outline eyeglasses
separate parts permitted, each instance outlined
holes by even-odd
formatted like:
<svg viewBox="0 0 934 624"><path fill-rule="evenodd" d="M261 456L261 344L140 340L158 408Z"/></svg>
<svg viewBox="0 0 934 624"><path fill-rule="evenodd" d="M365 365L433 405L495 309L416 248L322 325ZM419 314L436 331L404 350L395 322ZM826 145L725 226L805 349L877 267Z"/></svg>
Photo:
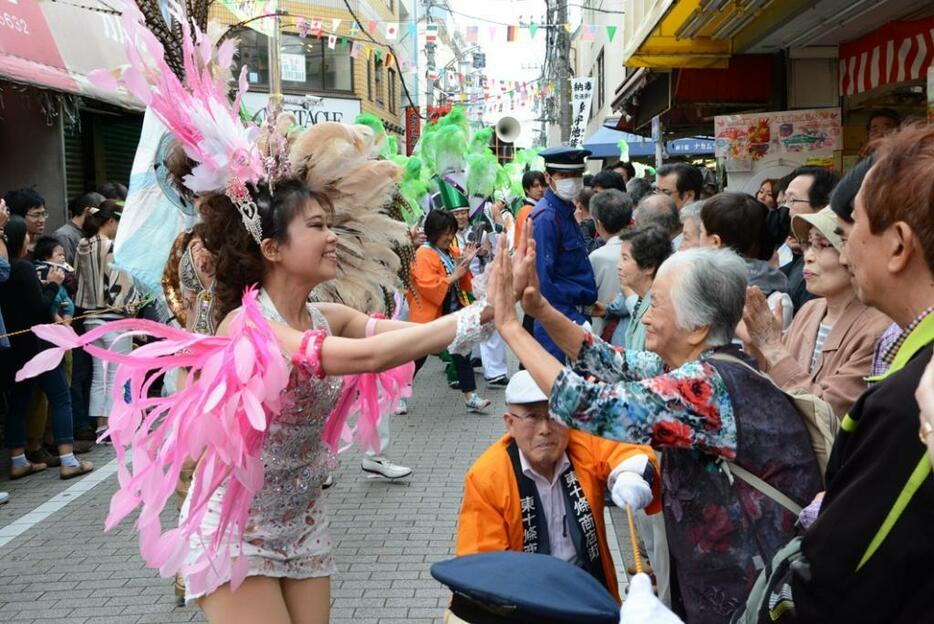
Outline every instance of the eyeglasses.
<svg viewBox="0 0 934 624"><path fill-rule="evenodd" d="M667 189L656 187L654 187L653 190L656 194L662 194L669 197L673 195L673 192Z"/></svg>
<svg viewBox="0 0 934 624"><path fill-rule="evenodd" d="M790 199L786 197L783 201L782 207L786 207L790 208L792 204L801 203L805 203L810 205L809 200L797 199L792 198Z"/></svg>
<svg viewBox="0 0 934 624"><path fill-rule="evenodd" d="M550 420L550 416L548 412L534 412L522 415L512 412L508 412L509 415L524 423L528 423L528 424L545 422Z"/></svg>
<svg viewBox="0 0 934 624"><path fill-rule="evenodd" d="M26 215L27 218L36 219L43 219L47 218L47 211L43 211L39 212L27 212Z"/></svg>

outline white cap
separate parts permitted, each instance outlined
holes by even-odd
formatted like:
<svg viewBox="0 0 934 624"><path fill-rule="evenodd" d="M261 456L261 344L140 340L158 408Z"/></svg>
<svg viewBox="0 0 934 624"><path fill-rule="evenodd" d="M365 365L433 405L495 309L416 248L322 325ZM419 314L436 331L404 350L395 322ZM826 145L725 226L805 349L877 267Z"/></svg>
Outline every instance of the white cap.
<svg viewBox="0 0 934 624"><path fill-rule="evenodd" d="M529 404L543 402L548 402L548 398L537 385L527 370L521 370L514 374L510 380L505 390L505 402L507 405L512 404Z"/></svg>

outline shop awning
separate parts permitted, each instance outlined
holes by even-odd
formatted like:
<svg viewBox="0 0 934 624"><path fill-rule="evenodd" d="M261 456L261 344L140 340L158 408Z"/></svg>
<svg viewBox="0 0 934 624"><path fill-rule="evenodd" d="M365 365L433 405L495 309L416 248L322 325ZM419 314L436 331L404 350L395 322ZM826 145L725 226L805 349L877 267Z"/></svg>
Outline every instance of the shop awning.
<svg viewBox="0 0 934 624"><path fill-rule="evenodd" d="M892 21L864 37L839 45L840 83L839 87L840 95L855 95L884 85L924 79L927 70L934 62L934 17L913 21Z"/></svg>
<svg viewBox="0 0 934 624"><path fill-rule="evenodd" d="M43 2L26 1L4 3L4 18L3 33L0 37L0 79L89 97L129 109L143 110L143 105L126 92L113 92L100 89L88 81L87 74L95 69L116 67L127 63L122 40L124 33L120 25L119 12L127 0L85 0L81 3Z"/></svg>
<svg viewBox="0 0 934 624"><path fill-rule="evenodd" d="M760 108L768 110L779 106L780 90L774 83L781 70L777 66L782 62L779 55L757 54L731 57L724 69L688 68L663 72L643 68L635 71L617 90L612 106L614 110L624 111L617 129L635 131L645 128L654 116L667 115L669 129L686 134L707 134L713 115Z"/></svg>
<svg viewBox="0 0 934 624"><path fill-rule="evenodd" d="M626 66L665 70L685 68L726 68L733 54L745 52L757 38L793 16L811 7L813 0L748 0L741 2L726 0L677 0L665 12L650 32L625 61Z"/></svg>
<svg viewBox="0 0 934 624"><path fill-rule="evenodd" d="M642 136L613 129L604 125L595 131L584 143L584 148L592 152L591 158L618 158L620 154L619 141L624 139L627 143L630 157L637 158L652 157L655 153L655 141ZM714 140L703 137L695 137L672 140L666 143L666 150L669 155L701 155L714 153Z"/></svg>

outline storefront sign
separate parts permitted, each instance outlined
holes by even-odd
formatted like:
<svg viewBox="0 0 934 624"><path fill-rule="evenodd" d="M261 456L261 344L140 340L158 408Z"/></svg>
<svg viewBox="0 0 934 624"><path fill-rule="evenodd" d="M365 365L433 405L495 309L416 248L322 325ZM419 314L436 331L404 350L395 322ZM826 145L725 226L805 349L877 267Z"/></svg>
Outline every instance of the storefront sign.
<svg viewBox="0 0 934 624"><path fill-rule="evenodd" d="M573 78L572 83L572 124L568 144L572 147L582 147L593 96L593 78Z"/></svg>
<svg viewBox="0 0 934 624"><path fill-rule="evenodd" d="M715 146L717 158L724 161L728 171L750 171L755 163L764 159L783 156L798 160L829 154L842 148L841 112L839 108L772 112L722 116L715 117Z"/></svg>
<svg viewBox="0 0 934 624"><path fill-rule="evenodd" d="M283 110L292 113L295 117L298 125L307 128L322 122L330 122L353 123L361 111L359 99L306 96L293 96L285 95L283 103ZM253 120L259 123L265 118L268 94L247 92L243 98L243 103L250 112Z"/></svg>
<svg viewBox="0 0 934 624"><path fill-rule="evenodd" d="M420 137L420 120L418 107L414 106L407 106L405 109L405 129L406 155L411 156L414 151Z"/></svg>

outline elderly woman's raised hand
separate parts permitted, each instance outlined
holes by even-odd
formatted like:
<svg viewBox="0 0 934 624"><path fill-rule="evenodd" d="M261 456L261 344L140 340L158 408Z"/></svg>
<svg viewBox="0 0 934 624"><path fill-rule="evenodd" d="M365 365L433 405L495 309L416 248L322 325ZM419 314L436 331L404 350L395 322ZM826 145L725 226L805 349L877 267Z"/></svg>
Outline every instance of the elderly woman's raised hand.
<svg viewBox="0 0 934 624"><path fill-rule="evenodd" d="M773 312L770 308L766 297L758 287L753 286L747 289L747 294L742 321L737 328L737 335L749 350L761 352L780 347L783 326L781 305L777 312Z"/></svg>

